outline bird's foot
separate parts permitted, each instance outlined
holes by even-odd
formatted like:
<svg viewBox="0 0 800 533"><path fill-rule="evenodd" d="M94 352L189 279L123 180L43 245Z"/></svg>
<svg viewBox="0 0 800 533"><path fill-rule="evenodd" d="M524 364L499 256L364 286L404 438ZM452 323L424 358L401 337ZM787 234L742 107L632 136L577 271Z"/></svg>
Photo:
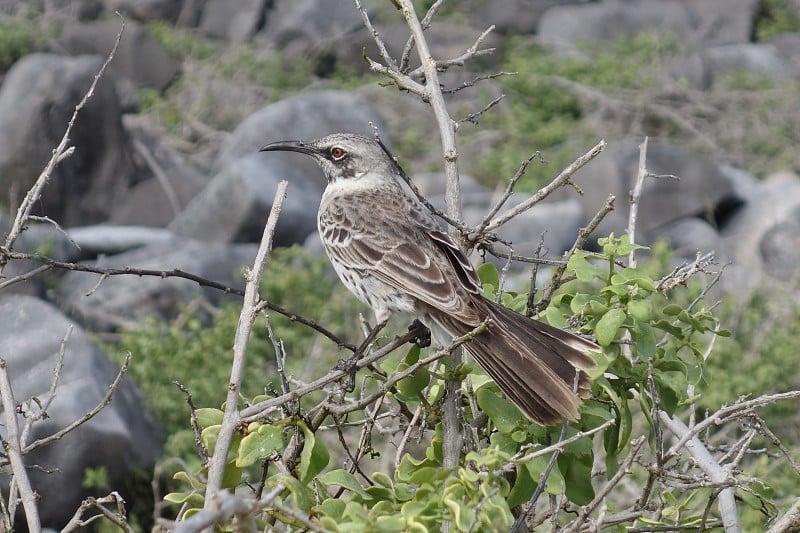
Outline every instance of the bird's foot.
<svg viewBox="0 0 800 533"><path fill-rule="evenodd" d="M420 348L425 348L431 345L431 330L423 324L419 319L415 319L408 328L408 331L415 334L412 342Z"/></svg>

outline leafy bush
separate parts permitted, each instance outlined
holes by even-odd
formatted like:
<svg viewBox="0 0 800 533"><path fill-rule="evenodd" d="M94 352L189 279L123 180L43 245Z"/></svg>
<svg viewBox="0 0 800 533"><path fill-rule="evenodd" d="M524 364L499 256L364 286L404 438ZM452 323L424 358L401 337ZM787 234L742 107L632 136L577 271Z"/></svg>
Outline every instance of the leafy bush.
<svg viewBox="0 0 800 533"><path fill-rule="evenodd" d="M507 530L515 518L512 511L540 492L560 496L567 514L553 518L564 526L596 498L594 469L598 460L605 464L605 479L631 475L648 488L632 498L624 488L611 493L615 510L639 509L641 523L662 527L691 527L714 520L713 491L670 482L671 476L688 476L694 466L666 453L658 417L681 412L709 386L705 351L713 335L728 337L702 300L683 295L689 305L679 305L667 298L654 278L643 269L620 266L619 260L640 247L613 236L601 240L602 253L577 252L570 260L566 272L576 280L561 289L542 315L558 328L577 323L581 331L593 333L602 349L596 356L592 399L583 403L581 420L562 427L560 440L576 437L554 454L536 456L535 451L549 445L555 429L530 424L489 379L477 371L463 391L466 427L472 430L460 468L444 468L441 429L435 404L441 396L444 376L458 370L436 363L427 371L400 375L423 362L426 353L413 346L401 360L388 359L380 365L386 376L375 369L355 397L365 397L381 384L394 383L384 424L400 413L422 409L423 433L429 434L422 452L404 454L393 470L363 470L352 463L344 468L331 466L337 444L305 416L275 414L250 423L235 434L225 476L225 487L233 488L246 480L262 479L252 489L261 495L276 490L263 513L253 516L258 528L273 520L297 528L310 521L328 531L438 531L446 520L454 531ZM167 501L182 505L185 518L202 508L205 476L202 469L176 473L182 488L166 496ZM773 487L758 479L740 474L737 493L742 499L772 510ZM222 411L214 408L199 410L205 445L211 450L222 422ZM488 297L498 286L498 272L489 264L479 270ZM526 294L504 293L501 301L513 309L524 310L528 299ZM638 453L645 439L634 435L646 435L650 450L647 456ZM600 431L599 449L584 435ZM260 466L264 473L253 476L252 468ZM338 423L326 430L342 431ZM370 425L367 418L356 425Z"/></svg>

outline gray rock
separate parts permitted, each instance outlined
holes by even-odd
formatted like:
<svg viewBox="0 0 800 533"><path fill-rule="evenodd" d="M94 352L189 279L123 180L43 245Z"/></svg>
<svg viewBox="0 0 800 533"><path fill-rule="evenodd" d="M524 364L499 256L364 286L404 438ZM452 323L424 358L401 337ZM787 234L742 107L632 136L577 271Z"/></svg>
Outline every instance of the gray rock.
<svg viewBox="0 0 800 533"><path fill-rule="evenodd" d="M235 301L237 297L227 295L222 290L199 286L196 282L181 278L131 275L112 276L102 281L100 276L70 271L64 278L60 289L50 295L63 309L90 329L98 331L112 330L148 317L156 317L168 320L175 318L184 306L195 300L204 301L217 306L222 300ZM243 289L242 268L251 265L258 246L249 244L232 245L224 243L212 243L193 240L176 240L170 242L150 245L120 254L99 259L92 264L106 268L142 268L163 271L178 269L236 289Z"/></svg>
<svg viewBox="0 0 800 533"><path fill-rule="evenodd" d="M52 14L53 11L57 12L62 15L79 20L94 20L98 18L103 11L103 4L102 0L48 0L47 5L47 10ZM17 2L21 4L29 4L37 2ZM3 13L7 12L5 4L3 6ZM38 5L36 9L42 9Z"/></svg>
<svg viewBox="0 0 800 533"><path fill-rule="evenodd" d="M515 35L535 33L539 20L544 12L551 7L557 5L585 3L585 0L575 1L551 0L506 0L502 2L487 2L480 0L473 0L464 4L463 12L468 13L473 25L480 27L487 27L491 24L495 25L497 33Z"/></svg>
<svg viewBox="0 0 800 533"><path fill-rule="evenodd" d="M267 154L255 152L231 162L216 175L202 192L197 195L168 227L177 234L205 241L238 242L260 242L279 182L285 179L290 182L273 240L278 247L302 242L316 227L316 213L322 191L301 171Z"/></svg>
<svg viewBox="0 0 800 533"><path fill-rule="evenodd" d="M208 183L208 179L188 165L176 167L164 171L164 182L156 178L147 179L132 187L108 219L111 224L159 227L166 227L190 202Z"/></svg>
<svg viewBox="0 0 800 533"><path fill-rule="evenodd" d="M789 79L793 74L789 64L785 61L774 44L768 43L741 43L706 48L702 53L708 69L708 77L711 83L725 73L743 71L769 76L775 79Z"/></svg>
<svg viewBox="0 0 800 533"><path fill-rule="evenodd" d="M796 283L800 280L800 271L797 267L800 263L800 203L785 214L784 218L765 231L762 237L759 248L764 264L765 272L779 280Z"/></svg>
<svg viewBox="0 0 800 533"><path fill-rule="evenodd" d="M697 252L717 252L720 247L720 240L717 230L705 220L695 217L685 217L667 223L659 227L650 229L639 241L652 243L660 240L667 243L675 256L689 260L694 258Z"/></svg>
<svg viewBox="0 0 800 533"><path fill-rule="evenodd" d="M722 248L725 258L733 261L733 267L726 270L725 274L721 279L725 292L746 296L754 288L764 281L764 273L782 281L790 281L785 275L797 272L796 258L798 247L796 231L800 206L800 180L796 176L790 179L762 183L755 192L748 197L745 205L730 217L729 221L720 230Z"/></svg>
<svg viewBox="0 0 800 533"><path fill-rule="evenodd" d="M770 40L770 44L774 45L780 57L785 61L793 76L800 77L800 34L796 33L783 33L776 36Z"/></svg>
<svg viewBox="0 0 800 533"><path fill-rule="evenodd" d="M178 77L180 66L179 62L167 54L159 42L143 26L128 20L113 60L108 68L118 80L130 80L137 87L152 88L162 92ZM85 24L77 23L67 24L58 39L49 45L54 52L74 55L95 54L106 56L112 49L120 29L120 22L114 19Z"/></svg>
<svg viewBox="0 0 800 533"><path fill-rule="evenodd" d="M632 37L646 30L675 34L681 42L689 40L693 30L691 16L683 2L675 0L642 0L630 2L614 1L576 5L558 5L546 10L539 19L537 32L542 42L549 44L560 50L575 50L580 42L598 43Z"/></svg>
<svg viewBox="0 0 800 533"><path fill-rule="evenodd" d="M177 21L184 7L184 0L108 0L108 11L112 13L117 11L134 19L139 21L164 20L173 23ZM190 0L187 4L193 4Z"/></svg>
<svg viewBox="0 0 800 533"><path fill-rule="evenodd" d="M388 136L383 127L382 119L376 110L366 101L350 92L326 90L306 92L267 106L250 116L237 127L225 141L215 164L218 171L240 158L257 152L260 147L272 141L292 139L312 139L338 132L350 132L372 136L370 122L376 126L383 140L388 142ZM326 180L316 164L309 158L287 153L274 153L268 158L272 161L280 161L300 170L322 189L326 185Z"/></svg>
<svg viewBox="0 0 800 533"><path fill-rule="evenodd" d="M352 4L335 0L274 0L266 13L266 23L260 38L266 47L283 51L291 56L318 57L328 54L353 34L361 31L363 27L362 19Z"/></svg>
<svg viewBox="0 0 800 533"><path fill-rule="evenodd" d="M81 56L73 58L47 54L31 54L20 59L8 73L0 91L0 191L17 190L21 195L30 188L51 156L53 148L58 144L76 105L89 87L102 62L100 56ZM45 214L66 226L90 224L104 220L134 181L137 173L131 157L129 144L120 119L120 109L111 80L104 78L98 85L94 94L78 118L71 135L71 142L75 147L75 153L61 162L55 170L37 206L37 213Z"/></svg>
<svg viewBox="0 0 800 533"><path fill-rule="evenodd" d="M0 298L0 351L5 359L17 402L36 412L36 403L27 404L29 398L36 397L43 402L47 399L61 343L71 329L71 334L65 346L63 365L54 398L47 410L47 419L34 424L30 442L49 436L85 415L101 401L119 370L79 326L62 315L55 307L30 296L3 294ZM82 487L85 469L103 467L108 475L109 486L119 489L129 505L134 503L137 494L133 490L135 470L151 473L152 466L161 453L162 440L158 430L146 416L137 387L129 378L124 377L111 402L93 418L62 438L25 455L25 465L41 467L27 470L33 486L40 498L38 507L43 526L61 529L65 525L85 497L93 494L92 490ZM17 421L21 426L26 420L17 414Z"/></svg>
<svg viewBox="0 0 800 533"><path fill-rule="evenodd" d="M446 177L444 173L432 173L415 173L412 178L415 185L422 195L432 201L436 200L435 205L440 206L444 206L443 200L446 189ZM491 193L473 177L467 174L459 174L460 191L463 199L474 196L489 201ZM437 199L441 196L441 202Z"/></svg>
<svg viewBox="0 0 800 533"><path fill-rule="evenodd" d="M79 246L82 258L96 257L100 255L112 255L149 245L170 242L175 239L175 234L165 229L137 226L122 226L106 224L69 228L67 232L71 240Z"/></svg>
<svg viewBox="0 0 800 533"><path fill-rule="evenodd" d="M705 45L713 45L750 42L760 6L759 0L681 0L686 7L691 17L692 27L697 34L691 37L694 42L701 42Z"/></svg>
<svg viewBox="0 0 800 533"><path fill-rule="evenodd" d="M689 153L667 142L651 141L647 147L647 170L654 174L672 174L678 178L647 178L644 183L638 211L637 230L644 237L671 222L688 217L699 217L714 222L717 212L725 212L742 201L737 195L733 185L713 162L701 156ZM580 199L587 217L592 217L604 204L609 194L614 194L616 198L614 215L608 217L594 235L603 236L612 231L619 235L626 230L629 209L628 196L634 184L638 170L639 143L634 141L624 141L611 144L596 158L575 175L575 182L586 192Z"/></svg>
<svg viewBox="0 0 800 533"><path fill-rule="evenodd" d="M203 6L199 27L200 31L209 37L223 39L233 44L241 44L249 41L258 30L262 27L267 4L266 0L240 0L236 3L225 0L207 0Z"/></svg>

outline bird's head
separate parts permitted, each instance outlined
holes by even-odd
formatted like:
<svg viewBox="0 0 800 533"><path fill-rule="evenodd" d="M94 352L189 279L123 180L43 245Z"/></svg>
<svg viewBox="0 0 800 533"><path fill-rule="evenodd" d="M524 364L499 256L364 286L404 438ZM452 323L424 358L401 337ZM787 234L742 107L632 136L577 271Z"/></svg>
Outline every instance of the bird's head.
<svg viewBox="0 0 800 533"><path fill-rule="evenodd" d="M263 146L259 151L293 151L311 156L321 167L329 183L335 183L346 180L358 180L365 177L377 178L388 177L394 175L393 161L381 144L364 136L346 133L337 133L318 139L310 141L278 141Z"/></svg>

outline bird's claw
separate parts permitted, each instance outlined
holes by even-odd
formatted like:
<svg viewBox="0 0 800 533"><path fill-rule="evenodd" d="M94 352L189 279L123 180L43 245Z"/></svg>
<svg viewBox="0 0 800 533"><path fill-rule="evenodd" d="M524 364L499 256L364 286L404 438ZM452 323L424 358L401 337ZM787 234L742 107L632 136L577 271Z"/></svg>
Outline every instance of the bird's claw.
<svg viewBox="0 0 800 533"><path fill-rule="evenodd" d="M361 356L357 351L354 355L347 359L339 359L334 367L334 370L346 372L347 376L343 382L343 386L346 392L352 392L355 387L355 375L358 361Z"/></svg>
<svg viewBox="0 0 800 533"><path fill-rule="evenodd" d="M431 346L431 331L419 319L415 319L408 328L408 331L415 334L413 341L414 344L420 348L425 348Z"/></svg>

